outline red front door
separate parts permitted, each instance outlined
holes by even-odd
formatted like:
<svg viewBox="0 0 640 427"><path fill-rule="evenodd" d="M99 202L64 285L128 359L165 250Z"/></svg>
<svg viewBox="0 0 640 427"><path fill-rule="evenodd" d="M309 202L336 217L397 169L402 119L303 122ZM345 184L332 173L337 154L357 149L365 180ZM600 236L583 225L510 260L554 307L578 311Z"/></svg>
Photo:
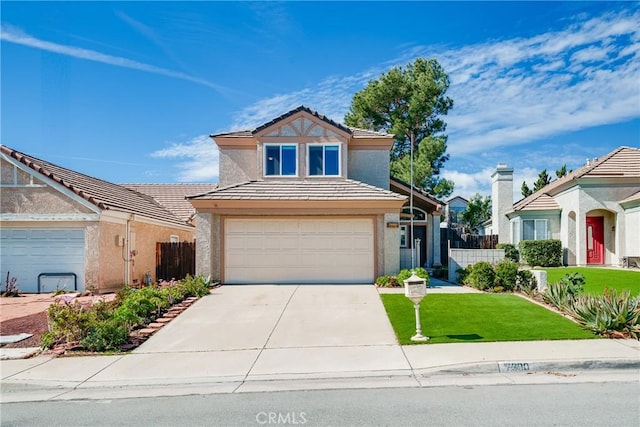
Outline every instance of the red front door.
<svg viewBox="0 0 640 427"><path fill-rule="evenodd" d="M604 217L587 217L586 220L587 255L587 264L604 264Z"/></svg>

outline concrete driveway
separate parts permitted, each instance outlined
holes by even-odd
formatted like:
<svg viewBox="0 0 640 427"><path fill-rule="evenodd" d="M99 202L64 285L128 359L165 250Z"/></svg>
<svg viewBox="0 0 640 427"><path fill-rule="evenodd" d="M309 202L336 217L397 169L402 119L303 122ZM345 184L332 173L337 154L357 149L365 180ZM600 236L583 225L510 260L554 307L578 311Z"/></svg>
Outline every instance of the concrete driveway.
<svg viewBox="0 0 640 427"><path fill-rule="evenodd" d="M200 300L188 310L158 332L134 352L138 353L270 349L339 346L395 345L396 340L375 287L370 285L227 285L217 289L210 295Z"/></svg>
<svg viewBox="0 0 640 427"><path fill-rule="evenodd" d="M151 383L161 378L165 381L184 381L186 376L193 382L216 378L231 387L234 382L295 378L320 376L383 375L392 372L410 373L410 367L396 339L376 289L373 285L227 285L216 289L160 330L131 354L109 362L109 366L91 378L90 384Z"/></svg>

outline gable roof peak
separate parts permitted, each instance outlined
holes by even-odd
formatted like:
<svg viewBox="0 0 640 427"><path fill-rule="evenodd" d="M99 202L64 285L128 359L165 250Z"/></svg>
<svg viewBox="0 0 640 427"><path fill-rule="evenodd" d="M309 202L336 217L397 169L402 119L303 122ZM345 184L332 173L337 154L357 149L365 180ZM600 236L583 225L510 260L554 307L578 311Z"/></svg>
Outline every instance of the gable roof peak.
<svg viewBox="0 0 640 427"><path fill-rule="evenodd" d="M352 130L348 127L341 124L331 119L304 105L301 105L277 117L270 121L259 126L250 132L254 135L259 132L279 122L300 112L305 112L330 125L333 126L350 135L352 134Z"/></svg>

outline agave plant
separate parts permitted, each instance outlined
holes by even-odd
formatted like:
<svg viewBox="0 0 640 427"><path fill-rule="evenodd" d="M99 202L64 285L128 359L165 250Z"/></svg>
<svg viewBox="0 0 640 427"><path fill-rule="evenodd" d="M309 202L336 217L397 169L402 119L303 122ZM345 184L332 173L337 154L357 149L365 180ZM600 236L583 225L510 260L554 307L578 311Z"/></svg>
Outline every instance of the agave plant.
<svg viewBox="0 0 640 427"><path fill-rule="evenodd" d="M629 291L618 292L606 288L603 295L580 295L567 308L567 312L586 328L600 335L609 335L620 333L636 338L640 338L640 298L631 296Z"/></svg>
<svg viewBox="0 0 640 427"><path fill-rule="evenodd" d="M569 289L564 283L561 282L557 283L549 283L542 294L542 297L545 302L552 305L561 310L566 311L572 306L575 298L573 293L569 292Z"/></svg>

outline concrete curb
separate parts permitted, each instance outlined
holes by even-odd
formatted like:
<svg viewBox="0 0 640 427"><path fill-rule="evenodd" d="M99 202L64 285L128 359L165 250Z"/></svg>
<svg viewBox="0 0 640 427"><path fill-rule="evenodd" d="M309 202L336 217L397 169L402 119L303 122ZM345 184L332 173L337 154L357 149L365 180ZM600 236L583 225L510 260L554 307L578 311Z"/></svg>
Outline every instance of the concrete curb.
<svg viewBox="0 0 640 427"><path fill-rule="evenodd" d="M493 361L478 363L472 363L428 368L413 370L417 374L439 375L462 374L486 374L509 373L526 373L552 371L575 371L598 370L640 370L640 360L636 359L611 359L601 360L575 360L569 361L565 360L549 361Z"/></svg>
<svg viewBox="0 0 640 427"><path fill-rule="evenodd" d="M446 384L457 385L461 377L488 378L493 381L495 376L567 372L582 373L609 371L616 371L625 376L629 373L629 380L637 380L640 369L640 360L624 359L611 359L607 360L541 361L522 362L496 361L446 366L412 370L382 371L364 371L262 376L248 377L243 379L236 376L224 377L157 379L150 381L101 382L79 381L13 381L5 378L0 386L1 403L58 400L85 400L115 398L171 396L193 394L225 394L270 391L301 390L413 387L427 387L429 378L436 380L436 385ZM501 383L508 383L502 378Z"/></svg>

